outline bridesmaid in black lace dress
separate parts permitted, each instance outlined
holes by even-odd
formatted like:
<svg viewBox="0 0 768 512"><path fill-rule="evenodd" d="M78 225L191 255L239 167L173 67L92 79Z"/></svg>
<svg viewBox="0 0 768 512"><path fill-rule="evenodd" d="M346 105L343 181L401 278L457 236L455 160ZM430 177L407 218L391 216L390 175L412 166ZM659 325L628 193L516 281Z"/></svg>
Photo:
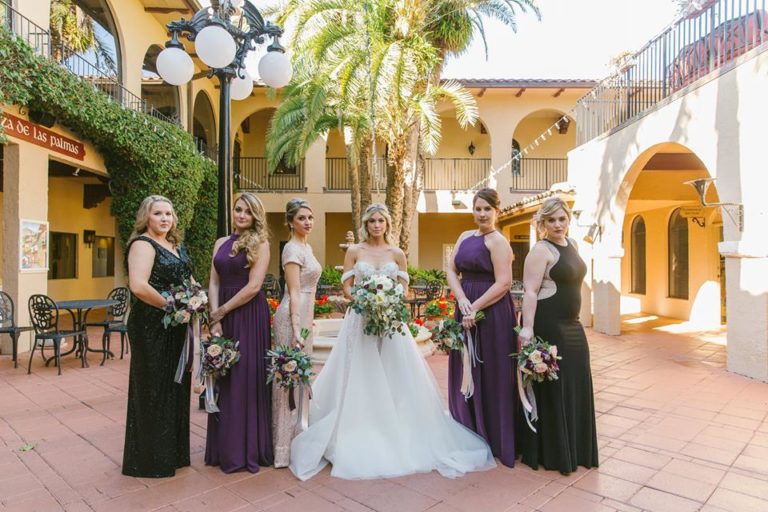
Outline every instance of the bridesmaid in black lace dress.
<svg viewBox="0 0 768 512"><path fill-rule="evenodd" d="M122 472L126 475L141 477L169 477L175 474L176 469L190 464L189 426L190 408L190 372L185 372L182 384L174 383L176 369L186 335L186 325L165 329L162 324L164 300L160 292L191 278L189 257L180 243L180 237L176 229L177 217L169 200L161 196L149 196L141 204L127 250L129 285L135 299L127 324L131 353L126 429Z"/></svg>

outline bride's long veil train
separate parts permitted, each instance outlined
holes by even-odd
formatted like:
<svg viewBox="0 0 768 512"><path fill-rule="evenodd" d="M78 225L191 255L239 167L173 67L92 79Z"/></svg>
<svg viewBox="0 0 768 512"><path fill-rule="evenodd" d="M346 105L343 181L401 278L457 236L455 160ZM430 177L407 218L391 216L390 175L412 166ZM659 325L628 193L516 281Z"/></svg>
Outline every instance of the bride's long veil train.
<svg viewBox="0 0 768 512"><path fill-rule="evenodd" d="M310 408L309 428L294 439L291 448L291 471L302 480L310 479L329 462L333 464L331 476L348 479L384 478L437 470L446 477L458 477L467 472L489 469L496 466L488 445L482 438L453 420L443 407L436 381L410 334L381 339L363 334L363 317L349 310L342 324L335 347L313 386L313 398ZM356 279L375 273L384 273L393 278L398 276L398 266L390 262L377 269L366 262L358 262L353 269Z"/></svg>

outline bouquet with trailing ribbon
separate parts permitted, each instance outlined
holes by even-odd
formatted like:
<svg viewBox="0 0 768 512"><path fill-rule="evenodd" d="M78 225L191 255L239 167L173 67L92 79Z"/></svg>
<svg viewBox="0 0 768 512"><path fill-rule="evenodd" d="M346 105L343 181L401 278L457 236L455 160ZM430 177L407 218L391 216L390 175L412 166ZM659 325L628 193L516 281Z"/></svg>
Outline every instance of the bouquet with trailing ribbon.
<svg viewBox="0 0 768 512"><path fill-rule="evenodd" d="M352 288L352 308L355 312L364 316L366 321L364 328L365 335L384 336L392 337L395 333L406 335L409 330L408 323L410 316L404 301L404 287L386 275L374 274L364 279Z"/></svg>
<svg viewBox="0 0 768 512"><path fill-rule="evenodd" d="M171 287L169 290L161 292L166 302L163 308L165 314L162 320L163 325L166 329L180 325L187 324L188 330L183 350L180 356L174 381L178 383L182 382L184 372L188 370L191 365L196 365L199 360L200 341L201 325L207 321L208 315L208 297L206 292L199 283L184 280L182 284ZM193 370L193 375L200 373Z"/></svg>
<svg viewBox="0 0 768 512"><path fill-rule="evenodd" d="M305 387L309 388L309 397L311 398L310 380L314 373L310 356L299 348L286 345L279 345L267 352L269 363L267 369L267 383L275 385L289 393L289 407L291 411L297 408L294 390L299 389L297 425L302 421L304 394ZM307 340L310 331L304 327L301 331L302 340Z"/></svg>
<svg viewBox="0 0 768 512"><path fill-rule="evenodd" d="M446 354L450 354L451 350L463 351L464 347L465 331L461 323L452 318L444 318L434 323L434 325L430 330L432 334L432 340L436 343L438 348ZM484 311L476 312L475 321L478 322L485 318Z"/></svg>
<svg viewBox="0 0 768 512"><path fill-rule="evenodd" d="M445 319L443 333L443 343L450 343L451 350L460 350L462 353L462 365L463 371L460 391L467 401L474 393L474 383L472 373L472 368L483 362L478 355L478 348L480 341L479 333L475 327L470 329L464 329L462 324L452 319ZM485 314L482 310L475 313L475 323L479 322L485 318Z"/></svg>
<svg viewBox="0 0 768 512"><path fill-rule="evenodd" d="M212 413L219 412L216 402L214 391L216 380L226 376L234 365L240 360L239 341L234 340L219 336L210 336L209 338L202 341L201 359L200 366L200 377L205 383L205 404L206 412Z"/></svg>
<svg viewBox="0 0 768 512"><path fill-rule="evenodd" d="M536 430L532 423L538 419L536 400L532 384L558 380L560 368L558 362L562 357L558 355L557 346L544 341L541 337L535 336L532 341L521 348L520 352L509 354L517 359L518 380L518 391L523 407L527 424L535 433ZM515 332L519 334L521 327L516 327Z"/></svg>

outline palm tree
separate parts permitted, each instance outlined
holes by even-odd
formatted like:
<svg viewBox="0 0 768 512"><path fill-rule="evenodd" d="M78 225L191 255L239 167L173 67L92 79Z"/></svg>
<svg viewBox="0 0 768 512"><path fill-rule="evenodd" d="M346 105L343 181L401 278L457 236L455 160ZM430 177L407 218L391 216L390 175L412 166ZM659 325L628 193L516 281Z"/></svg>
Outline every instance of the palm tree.
<svg viewBox="0 0 768 512"><path fill-rule="evenodd" d="M435 84L427 80L439 62L439 53L420 32L426 18L425 2L416 0L401 2L390 0L371 0L361 3L356 0L320 0L310 3L292 0L283 9L280 23L292 22L294 26L293 48L298 67L306 71L299 74L300 85L286 91L285 100L302 95L303 114L289 118L290 108L279 108L273 119L273 134L280 126L280 137L268 142L275 157L294 151L293 158L303 154L301 141L308 141L306 134L319 131L302 125L307 122L312 126L323 117L320 112L334 111L338 124L355 127L353 147L359 148L357 161L371 146L368 141L378 137L386 143L388 162L386 203L393 217L393 233L399 239L402 222L405 177L413 175L413 160L408 158L417 145L430 154L436 151L440 138L440 119L436 109L439 101L449 100L456 106L458 122L463 126L474 122L477 116L476 104L470 93L457 83ZM322 96L306 92L323 89Z"/></svg>
<svg viewBox="0 0 768 512"><path fill-rule="evenodd" d="M464 52L476 36L480 37L484 45L487 58L488 45L485 33L484 19L489 18L499 20L513 31L517 31L517 13L531 11L540 19L540 12L534 0L426 0L426 15L422 31L431 44L437 49L439 63L434 69L429 79L432 84L439 84L446 58L450 55L458 55ZM425 155L415 146L410 157L413 162L413 175L406 177L405 196L402 215L404 226L400 236L400 246L407 253L409 248L411 219L423 187ZM418 132L420 127L414 126L414 131Z"/></svg>

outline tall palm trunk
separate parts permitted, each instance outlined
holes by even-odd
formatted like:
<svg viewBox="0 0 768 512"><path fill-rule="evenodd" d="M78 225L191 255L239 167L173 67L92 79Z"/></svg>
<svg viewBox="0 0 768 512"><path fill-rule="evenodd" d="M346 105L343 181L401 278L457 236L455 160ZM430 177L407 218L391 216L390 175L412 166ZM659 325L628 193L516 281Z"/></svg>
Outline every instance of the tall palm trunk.
<svg viewBox="0 0 768 512"><path fill-rule="evenodd" d="M351 198L351 211L354 237L356 242L358 241L358 234L360 226L361 211L361 170L359 166L359 160L354 157L351 150L351 146L347 144L347 162L348 176Z"/></svg>
<svg viewBox="0 0 768 512"><path fill-rule="evenodd" d="M359 167L359 183L360 211L363 212L372 202L372 171L371 158L371 147L367 144L363 144L358 157Z"/></svg>
<svg viewBox="0 0 768 512"><path fill-rule="evenodd" d="M409 255L411 226L413 219L417 216L416 207L421 188L419 182L419 142L420 122L418 121L411 126L408 135L408 139L406 161L407 161L406 172L404 178L404 193L402 213L402 227L399 238L399 246L405 253L407 257Z"/></svg>
<svg viewBox="0 0 768 512"><path fill-rule="evenodd" d="M407 171L407 146L403 141L397 140L389 146L389 150L387 174L386 197L385 203L390 213L392 221L391 239L397 243L400 239L402 226L404 191L404 178Z"/></svg>

